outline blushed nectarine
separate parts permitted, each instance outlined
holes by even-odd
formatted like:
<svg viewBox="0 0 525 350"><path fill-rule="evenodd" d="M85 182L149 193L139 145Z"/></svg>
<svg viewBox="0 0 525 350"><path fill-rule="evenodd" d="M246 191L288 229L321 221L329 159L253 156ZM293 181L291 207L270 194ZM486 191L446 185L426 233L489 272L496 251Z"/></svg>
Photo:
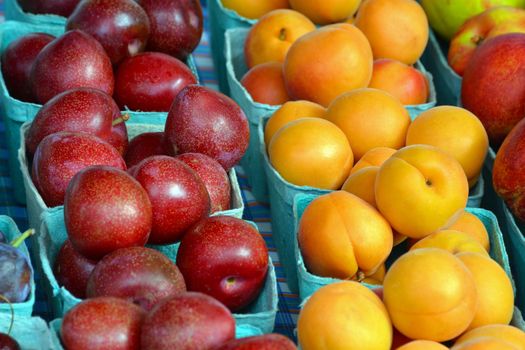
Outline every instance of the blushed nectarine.
<svg viewBox="0 0 525 350"><path fill-rule="evenodd" d="M306 34L294 42L287 53L284 64L284 72L287 89L292 99L305 99L327 106L338 96L343 93L354 89L366 87L369 83L372 73L373 61L371 47L363 33L354 26L346 23L339 23L326 26Z"/></svg>
<svg viewBox="0 0 525 350"><path fill-rule="evenodd" d="M475 253L461 253L456 255L465 265L469 270L474 278L476 286L478 298L478 307L473 320L467 330L492 324L510 324L514 310L514 294L511 282L504 269L496 262L487 256Z"/></svg>
<svg viewBox="0 0 525 350"><path fill-rule="evenodd" d="M515 345L520 349L525 349L525 332L518 328L514 326L498 324L494 324L475 328L465 333L455 341L455 346L460 344L476 338L482 338L486 337L499 339L507 341Z"/></svg>
<svg viewBox="0 0 525 350"><path fill-rule="evenodd" d="M252 19L256 19L273 10L278 9L284 8L288 8L289 6L288 0L220 0L224 7L235 11L242 17Z"/></svg>
<svg viewBox="0 0 525 350"><path fill-rule="evenodd" d="M356 273L361 272L366 276L375 273L386 260L392 250L392 230L388 223L376 209L355 195L342 191L334 191L313 200L306 208L299 222L298 237L299 246L306 266L311 273L321 276L343 279L355 278Z"/></svg>
<svg viewBox="0 0 525 350"><path fill-rule="evenodd" d="M490 242L489 238L488 233L483 223L477 216L466 211L464 211L459 217L457 221L447 228L447 229L460 231L468 234L475 239L484 247L487 252L490 251Z"/></svg>
<svg viewBox="0 0 525 350"><path fill-rule="evenodd" d="M277 110L273 114L268 121L265 127L265 144L268 146L273 135L282 127L288 123L295 120L306 117L318 118L322 118L326 112L326 109L320 105L309 101L301 100L297 101L289 101L285 103Z"/></svg>
<svg viewBox="0 0 525 350"><path fill-rule="evenodd" d="M298 341L302 350L361 350L365 349L384 350L389 350L392 342L392 327L387 310L377 295L369 289L357 282L351 281L344 281L322 287L311 296L301 310L298 318L297 329Z"/></svg>
<svg viewBox="0 0 525 350"><path fill-rule="evenodd" d="M290 122L278 130L272 138L268 147L268 153L270 162L275 169L286 181L299 186L310 186L318 188L332 190L339 189L347 177L353 164L353 155L352 150L345 135L335 124L320 118L303 118Z"/></svg>
<svg viewBox="0 0 525 350"><path fill-rule="evenodd" d="M291 7L296 10L302 13L312 20L315 24L328 24L342 21L347 18L353 16L357 11L362 0L327 0L323 1L315 0L289 0Z"/></svg>
<svg viewBox="0 0 525 350"><path fill-rule="evenodd" d="M366 152L377 147L387 147L398 149L404 146L407 130L411 122L409 114L402 104L393 96L383 91L376 89L365 88L354 90L343 94L338 97L329 105L325 118L338 126L346 135L350 143L356 160L360 159Z"/></svg>
<svg viewBox="0 0 525 350"><path fill-rule="evenodd" d="M315 30L315 26L307 17L296 11L285 9L271 11L263 16L250 30L246 39L244 51L247 67L251 68L259 64L273 61L280 62L284 62L286 54L289 48L295 40L307 33Z"/></svg>
<svg viewBox="0 0 525 350"><path fill-rule="evenodd" d="M383 90L389 93L398 99L403 105L416 105L426 103L429 95L429 87L428 82L424 74L415 68L399 61L391 59L386 58L382 59L378 59L374 61L372 77L368 87Z"/></svg>
<svg viewBox="0 0 525 350"><path fill-rule="evenodd" d="M377 175L375 186L376 201L378 208L396 231L411 238L422 238L440 229L451 225L461 214L466 206L468 198L468 181L460 164L452 156L433 146L423 145L414 145L405 147L398 151L382 164Z"/></svg>
<svg viewBox="0 0 525 350"><path fill-rule="evenodd" d="M272 105L280 105L288 101L289 97L284 83L284 79L282 71L282 63L278 62L267 62L256 66L249 70L243 77L240 82L248 92L255 102Z"/></svg>
<svg viewBox="0 0 525 350"><path fill-rule="evenodd" d="M462 166L469 181L470 187L473 187L476 183L482 168L488 150L489 144L487 132L480 121L474 114L463 108L452 106L439 106L430 109L420 114L412 123L408 129L406 137L406 145L421 144L426 144L435 146L447 152L456 158Z"/></svg>
<svg viewBox="0 0 525 350"><path fill-rule="evenodd" d="M403 255L395 261L387 272L383 283L384 293L383 299L391 317L394 326L402 333L412 339L422 339L440 342L453 339L465 331L473 319L477 308L477 291L473 276L464 264L452 254L442 249L432 248L425 248L411 251Z"/></svg>
<svg viewBox="0 0 525 350"><path fill-rule="evenodd" d="M415 0L364 0L360 8L356 17L355 24L365 35L368 39L372 48L375 59L382 58L389 58L397 60L410 65L415 63L421 56L426 46L429 36L428 25L428 21L425 13L421 6Z"/></svg>
<svg viewBox="0 0 525 350"><path fill-rule="evenodd" d="M396 149L387 147L375 147L366 152L354 165L350 173L352 174L363 168L370 166L380 166L392 155L397 151Z"/></svg>

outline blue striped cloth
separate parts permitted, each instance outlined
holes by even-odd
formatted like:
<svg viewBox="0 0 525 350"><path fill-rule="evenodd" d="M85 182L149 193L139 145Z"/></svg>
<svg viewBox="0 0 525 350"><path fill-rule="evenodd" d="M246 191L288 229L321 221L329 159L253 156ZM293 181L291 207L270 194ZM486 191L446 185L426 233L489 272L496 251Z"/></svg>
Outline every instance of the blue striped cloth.
<svg viewBox="0 0 525 350"><path fill-rule="evenodd" d="M242 168L236 167L245 205L244 218L255 222L264 238L269 249L270 255L274 263L278 280L279 304L279 311L277 315L275 326L275 332L283 334L295 340L294 330L296 325L299 308L297 295L291 293L286 283L283 270L280 265L273 240L269 207L256 201L252 195ZM8 175L7 160L6 138L4 125L0 120L0 214L7 215L13 218L22 232L28 225L25 207L21 206L14 201L12 183ZM218 89L217 77L214 68L209 45L207 11L204 7L205 23L205 30L200 44L194 53L195 58L201 83L211 88ZM40 316L49 321L51 317L50 311L47 306L46 298L42 290L37 287L37 297L34 314ZM3 1L0 0L0 21L3 21ZM40 276L36 276L36 282L38 287Z"/></svg>

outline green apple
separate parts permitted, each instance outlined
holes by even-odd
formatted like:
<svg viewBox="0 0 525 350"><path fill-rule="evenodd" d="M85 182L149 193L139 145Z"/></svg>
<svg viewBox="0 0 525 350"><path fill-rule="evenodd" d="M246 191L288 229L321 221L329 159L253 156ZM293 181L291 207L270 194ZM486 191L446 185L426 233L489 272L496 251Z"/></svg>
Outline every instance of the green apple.
<svg viewBox="0 0 525 350"><path fill-rule="evenodd" d="M450 40L462 24L468 19L484 11L489 8L497 6L502 6L525 7L525 0L419 0L422 6L427 14L430 25L443 39Z"/></svg>
<svg viewBox="0 0 525 350"><path fill-rule="evenodd" d="M508 33L525 33L525 9L503 6L498 6L487 10L467 20L460 28L450 42L448 54L448 63L457 74L462 76L471 58L478 46L488 39L496 36Z"/></svg>

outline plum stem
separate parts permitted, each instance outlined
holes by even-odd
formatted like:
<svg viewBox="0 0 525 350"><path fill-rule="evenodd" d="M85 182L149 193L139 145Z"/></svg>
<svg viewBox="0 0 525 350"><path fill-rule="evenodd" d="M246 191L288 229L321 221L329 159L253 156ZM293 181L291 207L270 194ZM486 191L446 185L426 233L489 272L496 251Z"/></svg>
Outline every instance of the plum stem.
<svg viewBox="0 0 525 350"><path fill-rule="evenodd" d="M130 118L129 114L125 113L118 118L114 120L113 119L112 126L115 126L121 123L128 121Z"/></svg>
<svg viewBox="0 0 525 350"><path fill-rule="evenodd" d="M9 244L15 248L18 248L24 240L35 233L35 230L33 229L28 229L21 235L13 240L13 241Z"/></svg>
<svg viewBox="0 0 525 350"><path fill-rule="evenodd" d="M11 314L11 319L10 324L8 329L7 334L10 335L14 322L14 309L12 304L9 299L4 296L5 295L0 294L0 300L2 300L4 301L9 305Z"/></svg>

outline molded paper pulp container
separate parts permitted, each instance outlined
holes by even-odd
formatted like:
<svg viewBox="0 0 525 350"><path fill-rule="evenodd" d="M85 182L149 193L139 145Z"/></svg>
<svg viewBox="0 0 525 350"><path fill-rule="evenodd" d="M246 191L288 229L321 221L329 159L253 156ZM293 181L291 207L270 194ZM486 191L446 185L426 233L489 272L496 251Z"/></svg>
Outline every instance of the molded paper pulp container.
<svg viewBox="0 0 525 350"><path fill-rule="evenodd" d="M240 27L245 28L250 27L257 22L253 19L249 19L239 16L235 11L227 9L223 6L221 0L208 0L209 27L210 43L212 56L219 83L219 87L222 92L228 95L230 94L229 89L226 70L225 49L225 33L227 29Z"/></svg>
<svg viewBox="0 0 525 350"><path fill-rule="evenodd" d="M254 102L250 95L240 83L241 78L248 71L244 59L244 42L249 30L248 28L227 29L225 36L225 41L226 67L228 83L231 97L236 101L245 113L248 119L250 131L250 135L249 146L244 156L241 160L241 164L245 171L254 196L258 202L268 202L268 192L262 159L258 150L259 144L258 127L260 116L272 115L280 106L275 106Z"/></svg>
<svg viewBox="0 0 525 350"><path fill-rule="evenodd" d="M525 227L511 212L503 200L496 193L492 184L492 171L494 160L496 155L495 151L491 148L484 164L484 171L488 179L486 187L486 195L484 199L483 206L493 210L500 219L503 235L507 249L513 272L514 279L516 283L517 292L516 303L522 312L525 312L525 238L523 234L525 231Z"/></svg>
<svg viewBox="0 0 525 350"><path fill-rule="evenodd" d="M31 24L60 26L64 27L66 22L67 18L62 16L50 14L35 14L24 11L19 5L17 0L4 0L5 12L5 20L13 20L27 23Z"/></svg>
<svg viewBox="0 0 525 350"><path fill-rule="evenodd" d="M31 121L42 106L39 104L24 102L16 99L10 96L6 86L2 75L0 73L0 80L1 102L0 112L5 123L9 157L9 170L15 192L15 199L19 202L25 204L24 188L20 171L17 159L17 154L20 143L19 130L22 124L27 121ZM3 52L10 43L22 36L36 32L42 32L57 36L61 35L64 31L64 26L48 25L38 25L12 21L8 21L0 24L0 52ZM126 111L130 116L128 124L159 124L164 125L167 117L167 112L142 112ZM190 55L187 60L187 64L198 79L197 70L192 56Z"/></svg>
<svg viewBox="0 0 525 350"><path fill-rule="evenodd" d="M49 209L38 192L31 178L31 173L26 155L25 142L25 136L30 126L30 122L26 122L21 126L20 133L21 145L18 154L18 160L23 178L23 182L25 189L27 210L28 220L31 227L39 228L41 224L42 220L41 216L43 212ZM240 188L234 167L228 173L231 186L231 209L212 214L212 216L221 215L231 216L241 218L244 210L244 205ZM163 131L164 126L160 124L156 125L150 124L127 124L129 140L139 134L147 132L156 132ZM33 239L33 246L34 256L38 256L38 242ZM39 263L36 268L40 269Z"/></svg>
<svg viewBox="0 0 525 350"><path fill-rule="evenodd" d="M53 273L53 265L57 254L67 236L64 219L64 212L62 207L48 209L42 216L43 220L41 231L43 233L38 237L40 249L40 259L44 273L44 279L45 289L55 317L61 317L72 307L81 301L72 295L67 289L59 286ZM269 333L273 331L277 309L278 298L277 289L277 285L274 267L270 258L268 272L265 285L259 296L256 300L248 309L246 313L238 314L234 314L236 321L238 327L243 326L251 326L252 330L256 328L263 333ZM166 255L173 261L175 261L179 243L165 246L151 246ZM250 333L245 329L242 334L249 335L254 335L258 333ZM251 223L255 228L255 224Z"/></svg>
<svg viewBox="0 0 525 350"><path fill-rule="evenodd" d="M273 237L281 263L286 274L288 285L293 293L298 293L299 289L294 248L295 235L294 231L293 198L298 194L322 195L331 191L307 186L297 186L288 182L274 169L269 160L264 142L264 128L269 116L261 117L258 128L259 140L259 151L262 158L267 179L269 194ZM483 178L481 175L479 180L475 187L471 189L467 205L469 207L478 207L483 195Z"/></svg>
<svg viewBox="0 0 525 350"><path fill-rule="evenodd" d="M225 40L226 69L230 95L240 106L243 110L248 118L250 129L250 140L249 147L245 155L241 161L241 164L245 170L254 195L257 200L261 202L268 202L268 192L262 159L259 152L259 136L257 132L260 116L271 116L281 105L275 106L254 102L250 95L240 82L245 73L248 71L245 61L244 54L244 44L250 28L235 28L226 30ZM432 75L426 71L422 64L419 61L415 66L426 75L429 83L429 102L419 105L405 106L411 117L413 119L422 112L434 107L436 103L436 92L434 87Z"/></svg>
<svg viewBox="0 0 525 350"><path fill-rule="evenodd" d="M31 291L26 302L16 303L12 304L14 311L15 317L17 320L19 316L30 316L32 313L35 300L35 288L34 275L31 281ZM6 236L7 243L22 235L13 219L8 216L0 215L0 229ZM10 320L11 314L11 307L6 303L0 301L0 317L4 315L8 315ZM30 259L29 252L25 243L24 242L17 248L29 258L29 263L32 270L33 270L33 265ZM3 324L0 318L0 331L2 330ZM38 234L38 228L35 226L36 234Z"/></svg>
<svg viewBox="0 0 525 350"><path fill-rule="evenodd" d="M430 30L429 37L429 41L423 54L421 60L425 66L433 74L435 87L437 91L437 96L438 104L443 105L460 105L461 86L462 78L452 70L448 63L447 56L448 53L446 44L441 41L432 30Z"/></svg>
<svg viewBox="0 0 525 350"><path fill-rule="evenodd" d="M10 335L10 336L17 340L22 350L53 350L57 348L53 345L51 333L45 321L39 317L34 317L20 316L16 315ZM0 332L7 333L11 320L11 314L4 314L0 313Z"/></svg>
<svg viewBox="0 0 525 350"><path fill-rule="evenodd" d="M60 330L62 322L62 318L56 319L50 322L51 340L55 350L63 350L63 347L61 343L61 335ZM238 325L236 328L236 338L242 338L252 336L261 335L263 334L259 328L253 327L249 325Z"/></svg>
<svg viewBox="0 0 525 350"><path fill-rule="evenodd" d="M297 236L300 219L305 209L318 195L302 194L298 194L294 199L294 249L296 256L296 262L299 285L299 295L302 301L323 286L339 281L339 279L322 277L308 272L305 265L298 245ZM489 235L490 243L490 256L501 266L502 266L514 285L509 261L502 234L496 216L490 211L478 208L467 208L467 211L473 214L482 221Z"/></svg>

